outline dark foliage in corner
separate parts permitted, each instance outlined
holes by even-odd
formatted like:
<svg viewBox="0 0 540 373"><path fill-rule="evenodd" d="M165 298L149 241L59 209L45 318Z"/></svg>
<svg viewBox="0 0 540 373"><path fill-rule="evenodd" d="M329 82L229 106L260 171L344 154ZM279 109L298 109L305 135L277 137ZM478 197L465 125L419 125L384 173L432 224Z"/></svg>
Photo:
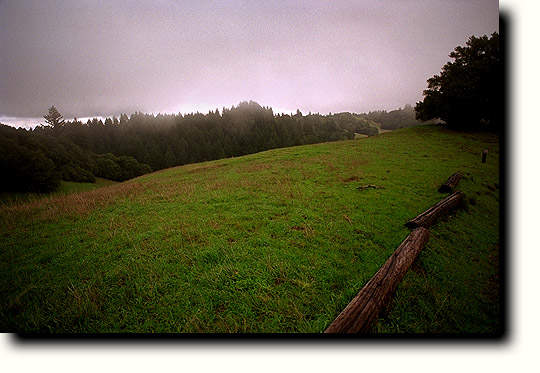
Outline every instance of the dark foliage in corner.
<svg viewBox="0 0 540 373"><path fill-rule="evenodd" d="M478 38L473 36L470 37L465 47L459 46L449 55L455 61L446 63L443 67L441 73L427 80L428 88L423 92L424 100L415 104L416 118L420 120L428 120L434 118L441 118L449 127L463 129L478 129L496 131L502 127L503 118L504 96L503 88L504 82L504 75L499 53L499 33L493 33L491 37L483 36Z"/></svg>

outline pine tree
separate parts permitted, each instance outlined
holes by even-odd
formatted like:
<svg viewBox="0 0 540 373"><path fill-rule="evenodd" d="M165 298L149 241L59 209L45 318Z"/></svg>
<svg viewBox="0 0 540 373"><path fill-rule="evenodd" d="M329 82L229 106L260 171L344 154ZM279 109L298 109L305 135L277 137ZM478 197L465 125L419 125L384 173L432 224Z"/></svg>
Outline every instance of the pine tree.
<svg viewBox="0 0 540 373"><path fill-rule="evenodd" d="M54 128L58 128L64 125L65 121L64 121L63 117L53 105L49 109L49 114L44 116L45 122L50 126Z"/></svg>

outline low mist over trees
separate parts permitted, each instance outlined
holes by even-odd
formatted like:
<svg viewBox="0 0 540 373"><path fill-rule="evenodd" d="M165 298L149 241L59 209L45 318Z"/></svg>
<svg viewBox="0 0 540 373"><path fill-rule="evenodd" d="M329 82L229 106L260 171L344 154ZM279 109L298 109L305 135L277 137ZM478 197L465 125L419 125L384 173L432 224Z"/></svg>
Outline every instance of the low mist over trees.
<svg viewBox="0 0 540 373"><path fill-rule="evenodd" d="M275 148L342 140L354 139L356 134L371 136L379 133L378 127L389 129L418 124L411 106L389 112L381 111L359 114L343 113L324 115L310 113L305 115L298 110L294 115L274 114L271 108L261 106L253 101L244 101L234 108L211 111L207 114L195 113L183 115L153 115L137 112L129 116L125 114L103 120L95 118L84 123L78 120L66 121L53 105L45 117L46 124L31 130L17 129L0 124L0 148L2 152L2 162L0 166L3 181L0 187L1 191L21 191L44 192L55 190L61 181L94 182L96 177L122 181L153 171L174 166L248 154Z"/></svg>
<svg viewBox="0 0 540 373"><path fill-rule="evenodd" d="M420 120L428 120L434 118L439 118L445 121L448 126L455 128L497 130L501 127L504 119L503 110L504 105L503 94L504 77L500 60L499 49L499 33L493 33L490 38L486 36L478 37L470 37L465 47L458 46L449 56L455 61L446 63L443 67L441 73L427 80L428 88L423 92L424 100L416 104L416 118Z"/></svg>
<svg viewBox="0 0 540 373"><path fill-rule="evenodd" d="M385 111L373 111L366 114L360 114L361 117L380 124L382 130L393 130L423 124L423 122L415 118L415 109L410 105L404 105L406 107L395 110L389 112ZM436 119L426 121L426 124L431 124L440 122Z"/></svg>

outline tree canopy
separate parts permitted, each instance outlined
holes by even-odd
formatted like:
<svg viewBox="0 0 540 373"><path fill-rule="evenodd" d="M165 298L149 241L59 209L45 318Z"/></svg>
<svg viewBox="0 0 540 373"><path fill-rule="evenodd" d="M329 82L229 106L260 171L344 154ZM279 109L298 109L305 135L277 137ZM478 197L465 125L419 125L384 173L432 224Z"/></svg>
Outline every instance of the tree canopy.
<svg viewBox="0 0 540 373"><path fill-rule="evenodd" d="M424 100L416 104L415 109L417 119L424 121L436 118L442 119L449 127L465 129L477 129L498 130L502 125L503 119L503 73L500 60L499 49L499 34L495 32L490 37L486 36L479 37L471 36L464 47L458 45L449 56L455 61L446 63L443 67L440 75L436 75L427 80L428 88L423 92Z"/></svg>

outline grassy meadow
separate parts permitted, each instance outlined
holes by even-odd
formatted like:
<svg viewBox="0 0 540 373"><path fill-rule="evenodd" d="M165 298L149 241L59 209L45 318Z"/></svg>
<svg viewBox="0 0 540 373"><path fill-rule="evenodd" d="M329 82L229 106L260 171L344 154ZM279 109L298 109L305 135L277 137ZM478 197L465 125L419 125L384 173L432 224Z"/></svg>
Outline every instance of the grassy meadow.
<svg viewBox="0 0 540 373"><path fill-rule="evenodd" d="M496 334L500 332L499 261L499 137L493 134L462 133L431 125L408 128L363 139L273 150L251 155L177 167L87 191L71 191L33 200L6 202L0 205L0 326L1 332L68 333L166 332L171 333L321 333L410 233L403 224L446 196L436 190L452 173L461 170L465 174L458 187L467 196L463 207L432 226L430 240L396 292L392 302L372 328L372 333L453 333ZM481 163L482 149L490 150L486 164ZM357 189L370 184L381 188Z"/></svg>

